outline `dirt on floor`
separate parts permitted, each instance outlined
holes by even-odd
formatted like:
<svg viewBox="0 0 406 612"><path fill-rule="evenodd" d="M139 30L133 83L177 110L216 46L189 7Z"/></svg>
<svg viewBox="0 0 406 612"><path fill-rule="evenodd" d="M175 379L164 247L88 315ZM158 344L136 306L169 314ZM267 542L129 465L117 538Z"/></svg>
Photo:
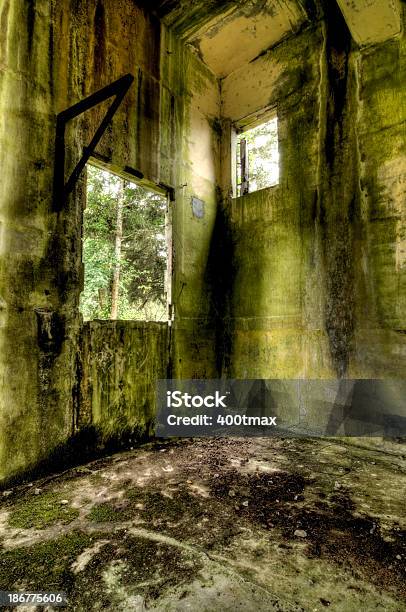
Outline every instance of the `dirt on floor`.
<svg viewBox="0 0 406 612"><path fill-rule="evenodd" d="M141 610L258 611L320 611L328 608L335 611L406 611L405 564L405 445L375 441L350 440L232 439L199 439L153 443L0 493L0 590L65 592L68 600L67 610ZM34 606L22 606L20 610L40 610Z"/></svg>

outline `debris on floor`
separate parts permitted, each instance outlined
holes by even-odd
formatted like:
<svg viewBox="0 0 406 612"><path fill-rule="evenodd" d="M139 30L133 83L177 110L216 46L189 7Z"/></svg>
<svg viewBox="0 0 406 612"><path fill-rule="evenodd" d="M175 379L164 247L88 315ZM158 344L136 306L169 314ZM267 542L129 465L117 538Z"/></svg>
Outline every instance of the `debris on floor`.
<svg viewBox="0 0 406 612"><path fill-rule="evenodd" d="M200 439L154 443L90 463L85 468L81 467L3 492L0 508L0 590L63 591L67 594L70 610L132 610L267 611L331 610L344 612L381 610L397 612L406 608L404 571L406 558L404 505L405 487L403 446L393 444L388 451L339 440L254 439Z"/></svg>

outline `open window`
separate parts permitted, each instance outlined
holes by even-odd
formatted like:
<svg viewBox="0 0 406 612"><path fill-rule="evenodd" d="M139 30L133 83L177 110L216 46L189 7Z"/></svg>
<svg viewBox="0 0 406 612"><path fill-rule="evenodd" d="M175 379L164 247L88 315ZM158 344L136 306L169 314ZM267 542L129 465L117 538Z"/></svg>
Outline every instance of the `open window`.
<svg viewBox="0 0 406 612"><path fill-rule="evenodd" d="M84 289L81 295L80 308L85 320L100 319L128 319L158 321L168 320L168 246L167 197L107 171L89 164L87 168L87 204L83 217L83 243Z"/></svg>
<svg viewBox="0 0 406 612"><path fill-rule="evenodd" d="M266 188L277 185L279 181L278 119L274 115L269 119L260 122L256 121L243 127L237 125L236 152L236 196L242 196Z"/></svg>

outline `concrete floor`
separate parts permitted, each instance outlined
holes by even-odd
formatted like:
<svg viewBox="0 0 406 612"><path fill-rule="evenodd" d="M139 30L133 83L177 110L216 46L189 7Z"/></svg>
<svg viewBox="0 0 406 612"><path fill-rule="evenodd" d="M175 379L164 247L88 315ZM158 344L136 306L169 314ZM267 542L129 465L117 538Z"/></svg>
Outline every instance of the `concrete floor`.
<svg viewBox="0 0 406 612"><path fill-rule="evenodd" d="M150 444L122 454L118 454L3 493L0 508L0 590L59 590L67 592L70 610L120 610L277 611L345 611L406 610L404 570L405 564L405 446L393 443L353 441L260 439L209 439Z"/></svg>

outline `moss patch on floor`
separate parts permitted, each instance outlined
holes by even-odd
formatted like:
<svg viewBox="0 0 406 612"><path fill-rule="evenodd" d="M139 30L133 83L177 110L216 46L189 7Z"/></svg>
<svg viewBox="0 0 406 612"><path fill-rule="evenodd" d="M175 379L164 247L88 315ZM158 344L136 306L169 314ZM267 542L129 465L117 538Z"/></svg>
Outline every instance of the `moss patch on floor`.
<svg viewBox="0 0 406 612"><path fill-rule="evenodd" d="M92 507L87 517L89 521L96 522L109 522L116 521L121 519L117 510L114 506L108 503L102 503L96 505Z"/></svg>
<svg viewBox="0 0 406 612"><path fill-rule="evenodd" d="M74 581L74 576L70 567L72 563L83 550L92 543L92 538L80 532L73 532L57 539L30 546L1 551L0 558L0 590L11 590L20 586L35 591L55 591L59 590L67 592Z"/></svg>
<svg viewBox="0 0 406 612"><path fill-rule="evenodd" d="M15 506L9 516L8 523L11 527L26 529L31 528L42 529L47 526L58 523L67 524L77 518L79 514L78 510L70 506L60 495L49 492L38 495L26 497L20 500Z"/></svg>
<svg viewBox="0 0 406 612"><path fill-rule="evenodd" d="M190 583L201 567L198 560L187 552L164 543L151 541L147 539L135 537L123 530L115 534L114 540L102 548L101 552L90 561L81 579L86 581L91 575L95 584L100 583L110 592L110 600L113 604L116 600L122 587L129 596L141 595L145 603L156 599L166 590L176 585ZM84 588L79 588L80 592L85 592ZM112 586L112 579L114 575L114 586Z"/></svg>
<svg viewBox="0 0 406 612"><path fill-rule="evenodd" d="M131 598L138 597L147 602L152 602L173 586L185 585L192 581L202 567L198 559L187 551L181 550L163 542L156 542L132 536L123 529L109 536L99 533L88 535L81 532L73 532L57 539L9 550L2 550L0 556L0 589L6 590L45 591L62 591L67 594L68 602L74 602L76 610L87 610L94 609L94 596L96 592L101 609L131 609L130 602ZM88 556L86 561L78 565L78 559ZM101 546L96 546L101 539Z"/></svg>
<svg viewBox="0 0 406 612"><path fill-rule="evenodd" d="M205 439L159 448L149 447L90 464L85 478L76 479L72 470L46 482L31 483L11 492L0 501L0 589L65 591L72 610L158 610L199 609L220 612L234 608L239 601L241 609L295 611L326 607L337 612L382 609L398 612L404 600L403 566L405 561L403 507L403 456L395 447L390 454L330 441L259 439ZM75 510L80 509L78 520L70 521ZM15 531L7 523L13 524L26 527ZM43 524L42 534L31 526Z"/></svg>

